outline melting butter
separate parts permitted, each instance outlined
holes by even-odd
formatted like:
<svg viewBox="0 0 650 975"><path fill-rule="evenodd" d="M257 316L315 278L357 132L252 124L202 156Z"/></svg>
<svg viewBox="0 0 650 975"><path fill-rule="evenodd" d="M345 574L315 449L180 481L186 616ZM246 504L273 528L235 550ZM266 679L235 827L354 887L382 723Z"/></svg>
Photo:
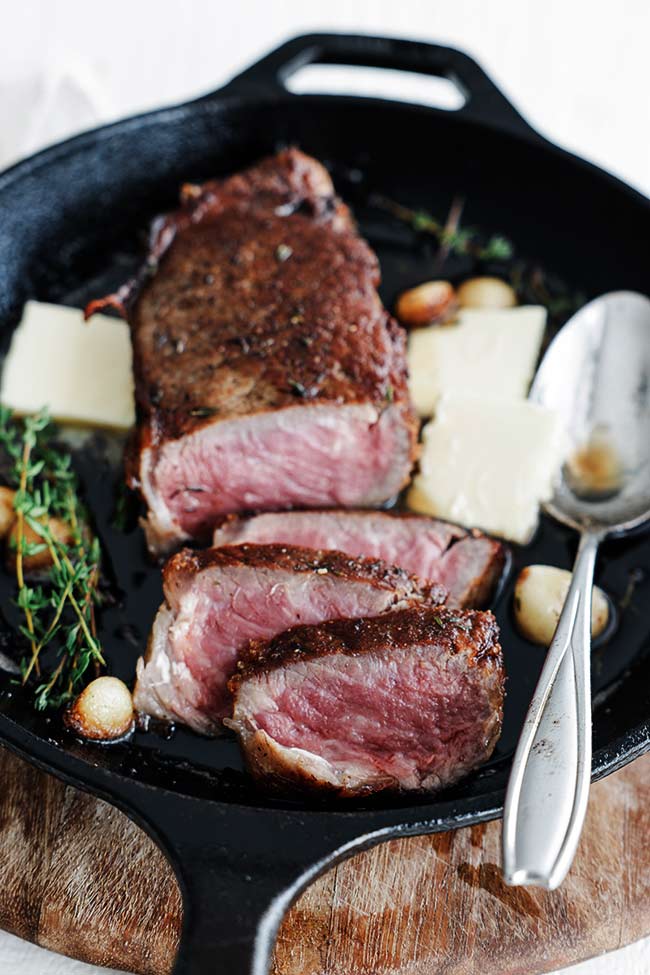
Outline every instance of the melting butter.
<svg viewBox="0 0 650 975"><path fill-rule="evenodd" d="M85 324L81 310L42 302L27 301L21 322L13 333L9 351L3 366L0 401L21 415L33 414L46 406L55 420L118 429L129 429L135 422L131 345L128 326L124 321L104 315L96 315Z"/></svg>

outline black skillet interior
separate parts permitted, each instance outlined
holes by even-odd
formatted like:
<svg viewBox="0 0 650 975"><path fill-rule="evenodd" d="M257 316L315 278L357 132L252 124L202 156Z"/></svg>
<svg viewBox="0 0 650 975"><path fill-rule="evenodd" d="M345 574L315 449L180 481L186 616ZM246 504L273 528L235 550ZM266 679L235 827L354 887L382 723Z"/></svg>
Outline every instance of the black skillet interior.
<svg viewBox="0 0 650 975"><path fill-rule="evenodd" d="M26 297L80 306L122 282L137 267L149 218L176 205L179 184L227 174L286 144L296 144L329 165L339 193L352 205L363 232L379 255L383 273L382 296L389 307L401 289L431 277L436 253L390 216L369 204L374 192L444 217L457 193L467 198L463 222L510 237L520 255L534 259L588 297L621 287L648 292L647 241L650 236L649 202L608 176L545 143L518 116L472 61L457 52L422 44L326 35L294 40L218 93L190 104L121 123L54 148L0 177L0 313L5 342ZM137 733L133 742L102 749L72 741L62 732L59 720L39 717L5 678L0 701L0 735L45 765L115 799L145 820L182 857L183 844L169 835L178 827L158 824L154 796L169 792L210 799L214 817L228 803L244 817L296 815L309 834L328 832L333 821L347 824L336 840L307 845L297 858L305 866L345 841L377 828L437 829L494 815L500 805L511 756L544 654L520 638L512 625L512 587L519 567L538 562L570 568L577 542L571 532L544 519L532 545L513 549L513 565L496 603L509 678L503 736L489 765L439 798L406 801L381 799L347 806L348 814L309 803L276 802L253 789L243 772L234 740L207 741L178 728L173 734ZM650 623L644 612L650 596L650 551L645 534L603 545L596 578L618 608L616 630L594 653L594 768L602 775L647 748L650 708ZM117 530L113 521L119 472L119 444L103 438L78 454L78 466L108 559L117 597L101 614L101 634L111 672L130 681L161 594L159 572L147 561L139 529ZM405 68L454 77L469 97L464 110L449 112L354 98L289 95L281 81L298 63L333 61ZM9 579L0 582L5 618L0 637L7 647L12 641ZM445 276L462 275L472 269L461 260L445 265ZM143 783L157 787L141 801Z"/></svg>

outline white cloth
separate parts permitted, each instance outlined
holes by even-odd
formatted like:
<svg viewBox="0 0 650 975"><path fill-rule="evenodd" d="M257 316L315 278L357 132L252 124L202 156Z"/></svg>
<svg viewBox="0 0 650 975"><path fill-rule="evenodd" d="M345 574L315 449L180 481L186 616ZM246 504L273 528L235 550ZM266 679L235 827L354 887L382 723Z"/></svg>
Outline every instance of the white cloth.
<svg viewBox="0 0 650 975"><path fill-rule="evenodd" d="M295 34L324 29L390 34L451 44L472 52L532 123L553 140L599 163L650 195L650 62L646 53L650 31L650 4L645 0L619 0L614 6L601 0L546 0L539 4L515 0L351 0L242 0L224 5L210 0L112 0L108 5L83 1L24 0L4 6L2 14L0 73L0 166L49 143L97 123L160 105L171 104L214 89L270 48ZM98 975L107 972L40 949L0 932L0 975ZM650 939L570 969L571 975L650 975L650 943ZM405 97L413 97L412 80L390 80ZM336 86L360 84L352 71L339 75Z"/></svg>

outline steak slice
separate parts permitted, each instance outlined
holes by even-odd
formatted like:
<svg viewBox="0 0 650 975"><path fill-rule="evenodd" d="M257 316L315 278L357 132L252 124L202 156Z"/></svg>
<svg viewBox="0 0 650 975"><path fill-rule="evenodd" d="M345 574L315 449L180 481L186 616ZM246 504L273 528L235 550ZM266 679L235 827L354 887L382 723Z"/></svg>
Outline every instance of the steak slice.
<svg viewBox="0 0 650 975"><path fill-rule="evenodd" d="M420 602L433 606L443 602L446 594L438 585L424 589L404 571L377 561L354 559L339 552L319 552L295 547L244 545L194 552L186 549L169 559L162 574L166 602L159 610L154 623L146 659L138 661L134 702L137 710L163 720L181 722L204 734L219 732L222 718L231 712L232 703L226 682L233 673L240 653L252 639L265 640L299 623L317 623L328 619L373 616Z"/></svg>
<svg viewBox="0 0 650 975"><path fill-rule="evenodd" d="M343 551L353 556L379 558L388 563L399 566L420 579L441 584L448 592L447 605L451 607L483 607L490 601L505 564L505 549L502 543L477 532L471 533L457 526L423 516L373 511L340 511L325 511L267 513L245 519L229 518L215 530L213 541L214 546L247 543L281 543L323 550L332 549Z"/></svg>
<svg viewBox="0 0 650 975"><path fill-rule="evenodd" d="M153 551L165 552L187 539L207 540L219 516L231 512L331 506L376 506L397 493L407 480L416 453L417 423L408 395L404 333L386 312L376 291L380 278L377 258L358 233L348 208L340 201L322 164L291 148L229 178L183 189L180 210L155 223L146 272L118 292L88 306L87 315L108 304L118 308L131 324L139 425L127 456L127 475L131 486L139 488L148 507L147 538Z"/></svg>
<svg viewBox="0 0 650 975"><path fill-rule="evenodd" d="M383 790L435 791L453 783L490 757L501 731L504 675L496 621L490 612L454 611L419 606L371 619L333 621L314 626L298 626L266 643L253 643L230 683L235 698L233 718L225 722L238 733L250 772L266 784L284 790L306 788L351 796Z"/></svg>

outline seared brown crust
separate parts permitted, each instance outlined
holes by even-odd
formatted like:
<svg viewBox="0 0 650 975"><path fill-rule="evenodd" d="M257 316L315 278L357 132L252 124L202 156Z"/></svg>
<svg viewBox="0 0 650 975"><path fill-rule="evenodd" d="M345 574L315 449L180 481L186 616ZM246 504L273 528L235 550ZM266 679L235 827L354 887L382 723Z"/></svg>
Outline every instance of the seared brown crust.
<svg viewBox="0 0 650 975"><path fill-rule="evenodd" d="M417 607L387 614L373 619L332 621L316 626L298 626L267 642L253 642L239 665L239 671L228 683L236 701L240 690L247 680L262 676L273 669L331 654L361 655L373 652L387 654L430 646L444 659L463 654L468 677L473 673L472 681L483 687L486 695L482 725L476 729L480 751L479 760L463 761L441 783L445 788L457 781L490 756L500 735L503 715L504 679L503 663L497 624L491 613L478 611L454 611ZM308 792L327 798L334 796L347 799L384 791L399 793L403 788L396 778L387 774L385 778L337 784L329 781L300 760L290 761L274 740L264 733L249 731L233 722L241 735L246 765L250 773L268 790L286 795ZM429 782L425 791L436 791Z"/></svg>
<svg viewBox="0 0 650 975"><path fill-rule="evenodd" d="M258 674L270 672L288 663L335 654L357 656L369 653L413 648L415 646L435 646L450 654L467 652L471 665L481 665L491 661L501 666L501 651L498 626L492 613L488 611L452 611L442 607L435 608L418 606L367 619L329 621L319 625L294 627L269 641L252 641L238 663L238 672L229 681L229 688L235 696L241 683Z"/></svg>
<svg viewBox="0 0 650 975"><path fill-rule="evenodd" d="M390 520L398 519L420 523L424 528L436 523L447 525L453 536L444 556L455 545L466 539L480 539L490 545L491 555L481 574L477 574L472 580L472 584L465 592L461 607L480 608L489 605L504 571L509 556L507 547L498 540L486 535L478 529L467 530L455 524L439 521L428 516L406 511L391 510L381 511L374 509L317 509L313 511L314 517L331 514L340 519L348 518L355 519L361 515L366 514L374 519L383 518ZM214 526L214 532L241 524L245 525L247 518L233 513L219 518Z"/></svg>
<svg viewBox="0 0 650 975"><path fill-rule="evenodd" d="M442 586L421 587L417 579L398 567L389 565L381 560L354 558L344 553L330 550L320 551L295 546L242 544L201 550L183 549L168 560L163 569L163 584L166 593L181 586L198 573L212 567L245 566L253 568L315 573L321 575L331 574L349 581L368 583L379 589L398 589L418 597L424 597L429 605L438 605L443 602L446 594Z"/></svg>
<svg viewBox="0 0 650 975"><path fill-rule="evenodd" d="M493 599L500 580L502 579L509 557L509 551L505 544L496 539L490 537L476 529L472 529L469 533L473 538L490 539L492 555L482 574L475 577L471 588L467 590L463 605L476 608L484 607L490 604Z"/></svg>
<svg viewBox="0 0 650 975"><path fill-rule="evenodd" d="M380 279L377 258L357 232L347 207L336 197L329 175L318 162L291 148L225 180L212 181L183 192L181 209L155 224L146 274L103 302L125 310L132 329L137 403L142 423L128 453L131 482L137 484L140 450L184 435L216 421L305 404L373 403L378 409L401 407L415 457L417 422L410 405L406 379L405 335L384 309L375 289Z"/></svg>
<svg viewBox="0 0 650 975"><path fill-rule="evenodd" d="M483 575L476 578L476 583L468 592L463 604L470 607L484 607L491 604L500 581L503 575L506 563L507 551L503 545L497 543L499 547L495 547L493 558Z"/></svg>

